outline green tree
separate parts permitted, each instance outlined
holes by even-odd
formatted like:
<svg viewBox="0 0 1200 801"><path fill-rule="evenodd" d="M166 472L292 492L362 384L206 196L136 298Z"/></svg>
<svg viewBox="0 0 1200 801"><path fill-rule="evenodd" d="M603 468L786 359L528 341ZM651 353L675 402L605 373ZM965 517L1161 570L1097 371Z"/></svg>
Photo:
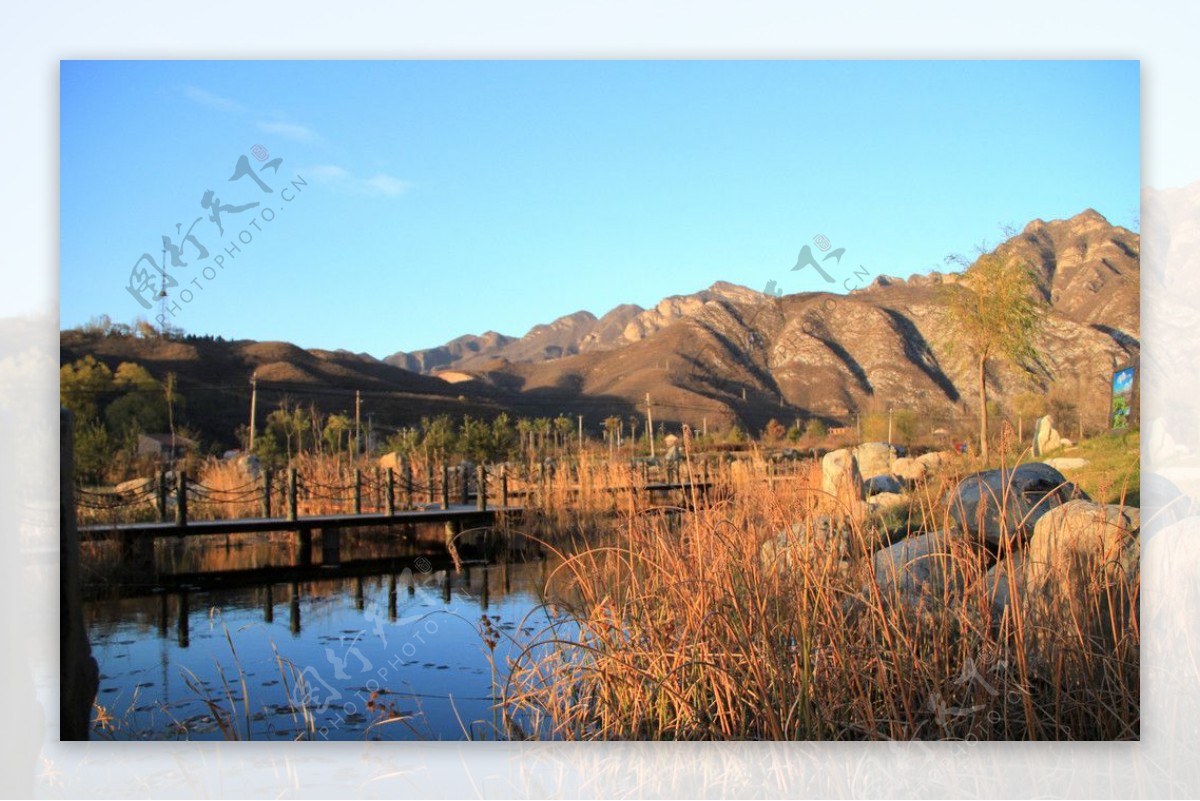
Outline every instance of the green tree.
<svg viewBox="0 0 1200 801"><path fill-rule="evenodd" d="M823 439L827 436L828 432L827 428L821 420L817 418L812 418L806 423L805 430L805 435L818 440Z"/></svg>
<svg viewBox="0 0 1200 801"><path fill-rule="evenodd" d="M949 286L949 318L955 330L955 343L968 351L976 362L980 403L980 453L985 462L988 456L987 366L992 359L1004 359L1030 371L1037 364L1033 342L1041 323L1040 308L1034 298L1036 289L1032 272L1024 265L993 253L984 253L964 272L961 284Z"/></svg>
<svg viewBox="0 0 1200 801"><path fill-rule="evenodd" d="M914 411L907 409L898 409L893 412L893 425L894 439L906 445L910 445L917 436L918 426L918 416Z"/></svg>
<svg viewBox="0 0 1200 801"><path fill-rule="evenodd" d="M163 387L144 367L131 362L122 362L113 375L113 390L120 395L105 408L105 420L111 434L128 442L130 432L159 433L169 430L171 420ZM177 406L181 405L182 398L176 393L174 400Z"/></svg>
<svg viewBox="0 0 1200 801"><path fill-rule="evenodd" d="M457 442L458 444L457 452L465 458L475 462L481 462L487 460L491 446L491 428L483 421L472 417L468 415L464 415Z"/></svg>
<svg viewBox="0 0 1200 801"><path fill-rule="evenodd" d="M507 460L517 446L517 431L507 413L501 413L491 422L491 434L490 457L494 459L503 459Z"/></svg>
<svg viewBox="0 0 1200 801"><path fill-rule="evenodd" d="M330 453L339 454L350 449L350 443L354 426L353 422L347 414L330 414L321 436L328 447Z"/></svg>
<svg viewBox="0 0 1200 801"><path fill-rule="evenodd" d="M554 429L559 447L565 448L569 442L572 434L575 429L575 422L565 415L561 414L553 420Z"/></svg>
<svg viewBox="0 0 1200 801"><path fill-rule="evenodd" d="M97 361L92 355L87 355L69 365L65 365L60 368L60 404L74 413L77 426L98 419L101 407L113 390L113 373L106 365Z"/></svg>
<svg viewBox="0 0 1200 801"><path fill-rule="evenodd" d="M96 419L80 423L76 421L74 428L74 445L75 475L80 481L90 483L99 483L103 482L113 459L116 444L109 435L105 427Z"/></svg>
<svg viewBox="0 0 1200 801"><path fill-rule="evenodd" d="M396 452L407 458L412 456L419 448L421 439L419 430L412 427L406 427L398 430L387 439L385 447L386 452Z"/></svg>
<svg viewBox="0 0 1200 801"><path fill-rule="evenodd" d="M432 455L442 459L453 450L455 442L455 435L453 423L448 415L442 414L434 418L422 418L421 427L423 432L422 447Z"/></svg>

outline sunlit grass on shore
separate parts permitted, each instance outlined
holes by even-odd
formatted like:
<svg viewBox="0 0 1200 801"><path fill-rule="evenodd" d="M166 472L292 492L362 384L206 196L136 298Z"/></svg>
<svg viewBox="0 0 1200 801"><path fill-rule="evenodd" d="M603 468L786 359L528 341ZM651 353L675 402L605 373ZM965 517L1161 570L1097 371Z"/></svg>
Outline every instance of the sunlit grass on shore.
<svg viewBox="0 0 1200 801"><path fill-rule="evenodd" d="M848 518L845 538L831 536L819 516L841 517L843 511L821 492L818 468L810 476L787 484L730 481L727 500L685 515L630 510L613 518L604 543L564 553L559 579L570 584L580 600L573 612L579 633L565 638L558 627L528 640L528 658L515 660L501 694L507 714L540 722L536 736L571 739L800 740L957 739L1093 740L1136 739L1139 735L1139 634L1135 612L1140 584L1137 574L1091 582L1081 597L1064 604L1031 597L995 617L986 574L995 557L961 542L939 557L942 575L955 577L919 603L877 583L871 555L898 533L893 529L901 518ZM1129 469L1130 454L1106 442L1081 446L1096 457L1083 480L1102 501ZM920 520L928 530L950 528L943 492L969 467L965 464L915 493L907 522ZM764 558L762 545L783 533L773 560Z"/></svg>

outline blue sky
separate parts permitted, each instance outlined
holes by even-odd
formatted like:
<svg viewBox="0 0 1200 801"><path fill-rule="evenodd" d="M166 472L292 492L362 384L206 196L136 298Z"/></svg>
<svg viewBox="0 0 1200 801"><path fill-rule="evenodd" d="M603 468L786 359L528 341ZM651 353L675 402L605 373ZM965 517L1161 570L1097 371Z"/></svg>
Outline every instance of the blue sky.
<svg viewBox="0 0 1200 801"><path fill-rule="evenodd" d="M650 306L666 295L694 292L722 279L762 290L771 280L785 293L833 288L812 270L792 271L800 248L821 233L846 254L832 272L840 281L858 270L903 276L942 267L943 256L1001 238L999 225L1068 217L1091 206L1117 224L1134 227L1140 193L1139 70L1138 62L453 62L109 62L61 63L61 325L70 327L102 313L122 322L158 315L158 303L145 310L125 287L143 252L161 262L162 235L170 235L187 267L171 267L174 323L187 331L368 352L379 357L493 329L511 335L583 308L599 315L624 301ZM223 205L221 234L201 201L210 189ZM229 181L242 156L270 194L248 175ZM209 252L206 259L175 230L178 222Z"/></svg>

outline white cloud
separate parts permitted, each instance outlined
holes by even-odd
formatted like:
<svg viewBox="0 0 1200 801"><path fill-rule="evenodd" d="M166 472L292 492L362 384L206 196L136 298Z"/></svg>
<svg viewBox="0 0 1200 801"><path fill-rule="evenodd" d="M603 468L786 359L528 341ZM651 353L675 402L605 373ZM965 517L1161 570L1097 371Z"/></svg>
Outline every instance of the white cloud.
<svg viewBox="0 0 1200 801"><path fill-rule="evenodd" d="M319 179L323 179L327 181L341 181L351 178L350 173L345 169L337 165L317 165L305 171Z"/></svg>
<svg viewBox="0 0 1200 801"><path fill-rule="evenodd" d="M345 192L377 196L397 197L407 192L412 187L411 183L382 172L365 179L356 176L344 167L334 164L324 164L305 168L302 173L313 177L325 185Z"/></svg>
<svg viewBox="0 0 1200 801"><path fill-rule="evenodd" d="M241 104L236 101L217 95L202 88L194 86L188 86L183 89L184 96L195 102L223 111L237 113L244 113L247 109Z"/></svg>
<svg viewBox="0 0 1200 801"><path fill-rule="evenodd" d="M273 122L259 121L258 128L263 132L280 136L303 142L314 142L322 139L315 131L303 125L284 122Z"/></svg>
<svg viewBox="0 0 1200 801"><path fill-rule="evenodd" d="M398 196L406 192L411 187L410 183L383 173L379 173L366 181L366 185L380 193L387 196L392 197Z"/></svg>

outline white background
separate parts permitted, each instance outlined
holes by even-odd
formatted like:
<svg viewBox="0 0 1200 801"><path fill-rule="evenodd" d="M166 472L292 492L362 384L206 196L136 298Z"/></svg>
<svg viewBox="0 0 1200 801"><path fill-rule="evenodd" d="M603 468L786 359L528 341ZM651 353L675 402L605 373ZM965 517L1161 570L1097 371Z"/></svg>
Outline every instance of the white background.
<svg viewBox="0 0 1200 801"><path fill-rule="evenodd" d="M1200 190L1167 192L1200 179L1195 85L1200 66L1197 5L1012 1L994 9L968 3L626 2L209 2L184 4L137 2L8 4L0 30L3 177L0 181L3 282L0 317L27 317L38 324L23 340L0 343L0 386L10 402L0 420L0 528L10 549L0 562L5 727L0 737L3 787L15 796L613 797L968 796L1194 796L1200 792L1200 625L1200 537L1191 499L1200 495L1200 386L1196 371L1194 269L1200 256ZM57 528L44 522L57 508L58 60L87 58L1128 58L1141 60L1143 96L1143 390L1143 742L1054 745L1006 744L457 744L59 744L57 740Z"/></svg>

